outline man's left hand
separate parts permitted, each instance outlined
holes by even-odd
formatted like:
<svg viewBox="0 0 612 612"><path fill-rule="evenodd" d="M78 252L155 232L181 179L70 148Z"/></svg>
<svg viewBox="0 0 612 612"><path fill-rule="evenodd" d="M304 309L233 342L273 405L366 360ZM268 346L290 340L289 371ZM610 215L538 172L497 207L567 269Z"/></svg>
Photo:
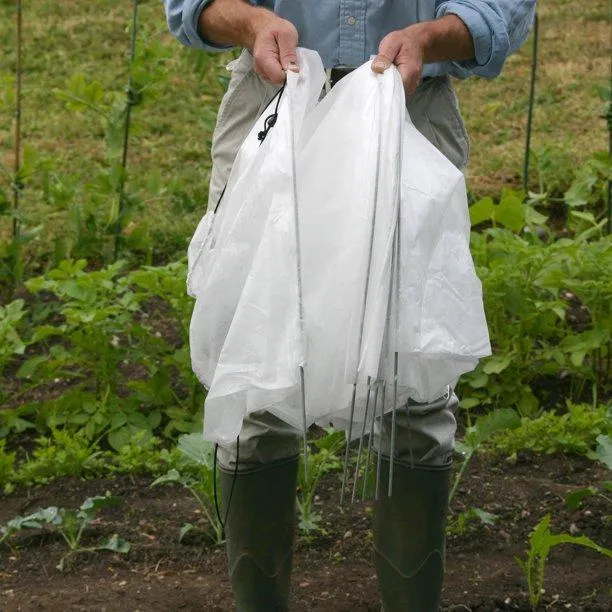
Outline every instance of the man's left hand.
<svg viewBox="0 0 612 612"><path fill-rule="evenodd" d="M462 20L452 13L435 20L422 22L388 34L380 43L378 53L372 64L373 72L382 73L392 64L396 65L402 78L407 98L413 95L421 80L424 63L443 61L458 61L474 59L474 45L470 32Z"/></svg>
<svg viewBox="0 0 612 612"><path fill-rule="evenodd" d="M422 29L418 24L388 34L381 42L379 46L378 54L372 63L372 70L377 73L382 73L394 63L397 67L403 81L407 99L413 95L421 80L425 53L425 43L424 38L421 34Z"/></svg>

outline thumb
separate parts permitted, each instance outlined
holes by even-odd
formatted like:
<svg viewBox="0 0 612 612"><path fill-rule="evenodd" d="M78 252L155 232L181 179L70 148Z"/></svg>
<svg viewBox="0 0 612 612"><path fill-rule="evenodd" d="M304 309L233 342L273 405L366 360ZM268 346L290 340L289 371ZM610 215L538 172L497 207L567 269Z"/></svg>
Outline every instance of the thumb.
<svg viewBox="0 0 612 612"><path fill-rule="evenodd" d="M372 62L371 66L373 71L376 73L381 74L387 70L390 66L391 62L388 58L383 55L377 55Z"/></svg>
<svg viewBox="0 0 612 612"><path fill-rule="evenodd" d="M388 69L394 61L401 47L401 41L393 32L385 37L381 42L379 46L378 54L374 59L371 66L373 71L377 73L382 73Z"/></svg>
<svg viewBox="0 0 612 612"><path fill-rule="evenodd" d="M297 36L294 32L288 31L282 31L277 34L277 42L279 50L279 57L281 65L285 71L289 70L293 72L299 72L296 49L297 45Z"/></svg>

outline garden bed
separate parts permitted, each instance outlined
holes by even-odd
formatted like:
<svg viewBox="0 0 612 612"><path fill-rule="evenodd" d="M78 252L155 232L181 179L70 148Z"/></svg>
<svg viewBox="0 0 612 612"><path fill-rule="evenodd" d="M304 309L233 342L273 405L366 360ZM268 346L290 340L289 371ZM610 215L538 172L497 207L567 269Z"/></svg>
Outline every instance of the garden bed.
<svg viewBox="0 0 612 612"><path fill-rule="evenodd" d="M70 568L61 573L55 567L66 547L60 538L43 532L27 532L12 539L13 552L6 545L0 551L0 610L148 610L194 610L229 611L233 609L223 548L208 545L203 529L191 531L180 544L177 537L183 523L199 524L200 508L186 490L170 485L151 489L148 477L120 477L85 481L64 479L40 488L19 491L1 500L0 523L46 506L78 507L87 496L101 495L109 491L124 498L123 507L104 510L87 535L84 544L115 532L133 544L127 556L104 553L86 554L75 558ZM529 610L526 585L514 557L524 557L529 533L544 515L552 515L552 531L586 535L602 545L611 546L612 534L606 519L606 501L588 496L579 510L569 510L564 499L574 489L599 483L607 477L603 468L585 459L556 455L543 457L519 457L514 464L477 457L469 467L453 505L456 513L475 505L498 516L494 526L471 523L467 532L449 536L447 570L443 609L457 611ZM338 509L339 475L335 472L321 481L317 510L322 513L326 534L298 540L291 603L294 611L379 611L377 586L371 559L370 502ZM607 558L581 547L566 545L553 549L546 571L545 609L599 611L611 610L612 564Z"/></svg>

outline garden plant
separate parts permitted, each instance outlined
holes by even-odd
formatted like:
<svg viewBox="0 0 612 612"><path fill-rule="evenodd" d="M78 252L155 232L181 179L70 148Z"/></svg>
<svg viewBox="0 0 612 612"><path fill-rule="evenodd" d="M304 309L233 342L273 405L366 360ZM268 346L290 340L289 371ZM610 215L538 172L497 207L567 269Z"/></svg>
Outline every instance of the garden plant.
<svg viewBox="0 0 612 612"><path fill-rule="evenodd" d="M0 1L0 277L0 609L96 607L95 593L108 593L108 609L119 609L126 596L140 609L229 609L222 522L216 510L214 448L201 437L205 392L191 369L188 334L193 302L185 290L188 241L205 210L215 112L230 78L225 66L237 53L209 54L179 48L169 37L160 2L67 3ZM510 59L504 76L494 82L460 82L456 87L469 130L475 135L468 172L472 254L482 286L493 354L458 381L458 431L448 527L447 578L442 609L559 610L609 610L612 437L612 281L610 103L607 9L603 0L541 0L540 41L529 147L524 148L532 57L528 46ZM296 609L376 609L378 600L371 562L370 502L338 505L344 440L341 432L313 427L299 473L296 520L300 527L293 594ZM86 592L75 588L73 578L89 585Z"/></svg>

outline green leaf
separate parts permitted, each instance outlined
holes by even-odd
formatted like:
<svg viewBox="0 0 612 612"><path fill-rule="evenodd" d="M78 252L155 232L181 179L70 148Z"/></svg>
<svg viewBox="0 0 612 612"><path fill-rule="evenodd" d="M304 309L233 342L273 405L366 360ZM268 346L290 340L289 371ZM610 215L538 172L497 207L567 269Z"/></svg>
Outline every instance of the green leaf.
<svg viewBox="0 0 612 612"><path fill-rule="evenodd" d="M178 443L178 447L182 454L194 463L208 467L212 467L212 461L214 450L214 446L211 442L204 440L202 433L194 433L180 436Z"/></svg>
<svg viewBox="0 0 612 612"><path fill-rule="evenodd" d="M464 442L471 451L475 451L481 444L489 439L495 434L504 430L517 428L520 424L520 419L517 413L513 410L509 408L502 408L478 418L475 424L467 430Z"/></svg>
<svg viewBox="0 0 612 612"><path fill-rule="evenodd" d="M475 407L480 405L482 401L480 398L470 396L468 397L462 397L460 401L460 406L462 409L469 410Z"/></svg>
<svg viewBox="0 0 612 612"><path fill-rule="evenodd" d="M540 213L531 206L525 203L524 208L525 218L525 222L529 225L544 225L548 219L547 216Z"/></svg>
<svg viewBox="0 0 612 612"><path fill-rule="evenodd" d="M50 336L57 335L62 335L65 331L65 327L57 327L50 325L43 325L36 328L31 338L30 342L33 343L38 342Z"/></svg>
<svg viewBox="0 0 612 612"><path fill-rule="evenodd" d="M89 515L95 514L99 509L118 506L123 503L123 498L119 496L113 496L108 494L105 496L97 496L86 499L79 508L79 510Z"/></svg>
<svg viewBox="0 0 612 612"><path fill-rule="evenodd" d="M587 487L578 489L569 494L566 499L566 505L573 510L578 509L581 505L583 500L587 497L593 495L597 494L597 490L593 487Z"/></svg>
<svg viewBox="0 0 612 612"><path fill-rule="evenodd" d="M108 435L108 440L109 444L114 450L119 451L125 446L129 445L132 435L132 431L130 427L126 425L112 431Z"/></svg>
<svg viewBox="0 0 612 612"><path fill-rule="evenodd" d="M185 536L186 535L194 529L196 529L194 525L190 523L185 523L187 524L182 525L180 529L178 541L181 542Z"/></svg>
<svg viewBox="0 0 612 612"><path fill-rule="evenodd" d="M513 192L509 192L504 194L501 201L494 209L494 220L511 230L517 232L523 229L525 222L525 210L522 199L518 195Z"/></svg>
<svg viewBox="0 0 612 612"><path fill-rule="evenodd" d="M487 525L494 525L498 517L495 514L489 513L477 507L473 507L472 509L475 516L481 520L481 522Z"/></svg>
<svg viewBox="0 0 612 612"><path fill-rule="evenodd" d="M469 206L469 214L472 227L484 222L492 219L494 203L491 197L486 197Z"/></svg>
<svg viewBox="0 0 612 612"><path fill-rule="evenodd" d="M48 361L48 357L43 355L38 356L26 360L18 370L16 374L17 378L29 378L33 376L37 370L40 365Z"/></svg>
<svg viewBox="0 0 612 612"><path fill-rule="evenodd" d="M612 470L612 438L609 434L607 435L599 435L597 438L598 445L595 452L595 456L597 460L604 464L607 468Z"/></svg>
<svg viewBox="0 0 612 612"><path fill-rule="evenodd" d="M95 547L99 550L106 550L122 554L125 554L129 552L132 545L124 539L115 534L114 535L97 547Z"/></svg>
<svg viewBox="0 0 612 612"><path fill-rule="evenodd" d="M495 355L486 359L483 364L483 371L487 374L498 374L505 370L511 364L512 360L512 355Z"/></svg>
<svg viewBox="0 0 612 612"><path fill-rule="evenodd" d="M521 394L517 406L519 413L523 416L533 418L538 415L540 408L540 402L529 387L527 385L521 389Z"/></svg>
<svg viewBox="0 0 612 612"><path fill-rule="evenodd" d="M174 483L178 484L185 485L185 478L175 469L170 469L166 474L159 477L149 486L153 487L161 484L170 483Z"/></svg>

